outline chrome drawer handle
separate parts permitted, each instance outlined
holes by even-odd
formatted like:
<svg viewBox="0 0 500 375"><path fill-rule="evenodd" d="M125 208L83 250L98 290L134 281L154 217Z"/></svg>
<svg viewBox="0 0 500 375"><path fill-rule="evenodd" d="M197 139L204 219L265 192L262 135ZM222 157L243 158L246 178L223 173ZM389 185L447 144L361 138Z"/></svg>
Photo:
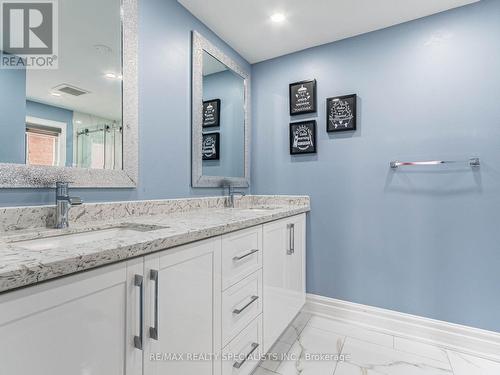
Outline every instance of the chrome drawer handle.
<svg viewBox="0 0 500 375"><path fill-rule="evenodd" d="M138 287L140 291L139 294L139 336L134 336L134 347L140 350L144 349L143 348L143 306L144 302L143 283L143 276L136 274L134 280L134 286Z"/></svg>
<svg viewBox="0 0 500 375"><path fill-rule="evenodd" d="M235 362L233 365L234 368L238 369L242 367L243 365L248 359L255 351L259 346L260 345L256 343L252 343L251 347L252 347L251 351L247 354L243 360L239 362Z"/></svg>
<svg viewBox="0 0 500 375"><path fill-rule="evenodd" d="M235 309L233 310L233 314L240 314L250 306L256 301L260 298L257 296L252 296L250 302L249 301L246 305L239 309Z"/></svg>
<svg viewBox="0 0 500 375"><path fill-rule="evenodd" d="M241 256L237 256L233 257L233 261L239 261L248 257L258 252L260 250L256 249L253 249L248 253Z"/></svg>
<svg viewBox="0 0 500 375"><path fill-rule="evenodd" d="M151 339L156 340L158 340L158 314L159 306L158 308L159 288L159 274L157 270L150 270L150 279L155 282L155 291L154 312L154 327L150 327L149 330L150 335Z"/></svg>
<svg viewBox="0 0 500 375"><path fill-rule="evenodd" d="M295 250L295 224L288 224L287 227L289 231L289 247L287 251L287 254L290 255L294 254Z"/></svg>

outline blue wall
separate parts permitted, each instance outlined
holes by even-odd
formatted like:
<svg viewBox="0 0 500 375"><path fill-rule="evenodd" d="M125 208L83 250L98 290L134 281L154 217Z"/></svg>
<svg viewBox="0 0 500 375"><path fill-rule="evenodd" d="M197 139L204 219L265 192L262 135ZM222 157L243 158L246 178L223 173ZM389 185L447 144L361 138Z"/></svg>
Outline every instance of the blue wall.
<svg viewBox="0 0 500 375"><path fill-rule="evenodd" d="M148 0L139 2L139 62L140 182L138 189L74 189L72 194L79 195L87 202L185 197L195 195L204 196L222 193L220 189L194 189L190 188L191 178L191 149L190 145L191 121L191 31L196 30L235 60L250 70L250 65L225 43L193 16L175 0ZM39 189L9 190L0 190L0 206L50 204L54 203L54 194L52 190Z"/></svg>
<svg viewBox="0 0 500 375"><path fill-rule="evenodd" d="M245 122L244 111L244 82L242 78L229 70L209 75L203 78L203 100L221 99L220 123L221 127L211 127L203 129L205 133L214 132L220 132L220 160L211 160L203 161L203 174L209 176L219 176L244 177L244 154L240 151L244 149L244 126Z"/></svg>
<svg viewBox="0 0 500 375"><path fill-rule="evenodd" d="M63 122L67 124L66 143L66 166L72 166L73 158L73 111L37 102L26 100L26 116L31 116L53 121Z"/></svg>
<svg viewBox="0 0 500 375"><path fill-rule="evenodd" d="M500 280L498 269L500 262L498 219L500 212L500 84L498 37L500 33L500 1L484 0L477 4L413 22L262 63L253 67L253 113L254 117L253 193L311 194L312 210L308 224L308 292L459 323L500 331L498 287ZM195 28L237 60L246 63L174 0L140 1L140 185L138 189L91 190L73 191L89 201L166 198L220 193L216 190L190 189L190 31ZM317 77L320 102L318 116L319 154L296 158L288 155L288 83L310 77ZM359 131L329 136L325 131L325 97L349 93L358 93ZM482 157L480 172L472 173L469 169L444 171L436 169L389 171L388 162L395 158L464 158L476 153ZM53 190L0 190L0 206L53 203Z"/></svg>
<svg viewBox="0 0 500 375"><path fill-rule="evenodd" d="M25 163L25 100L26 72L22 69L17 70L0 69L0 163Z"/></svg>
<svg viewBox="0 0 500 375"><path fill-rule="evenodd" d="M484 0L476 4L398 26L253 65L253 193L308 194L312 197L312 210L308 225L307 292L492 330L500 331L499 265L500 261L500 104L500 1ZM326 134L325 100L328 96L358 93L358 129L355 133ZM309 78L318 79L318 114L290 119L288 115L288 83ZM301 118L316 118L318 122L318 155L290 157L288 150L288 123ZM403 169L394 173L389 170L389 160L421 160L439 158L464 159L476 154L481 157L482 165L478 172L472 172L468 167L445 170L439 167Z"/></svg>

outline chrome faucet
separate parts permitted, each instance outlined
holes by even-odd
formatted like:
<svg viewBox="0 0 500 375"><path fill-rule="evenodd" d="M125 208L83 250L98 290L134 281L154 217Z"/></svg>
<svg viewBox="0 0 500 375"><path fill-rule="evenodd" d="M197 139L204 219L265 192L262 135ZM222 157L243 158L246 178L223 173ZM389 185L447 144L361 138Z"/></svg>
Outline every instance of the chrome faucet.
<svg viewBox="0 0 500 375"><path fill-rule="evenodd" d="M242 197L246 195L244 192L239 191L235 191L233 186L231 185L227 185L228 189L228 196L227 203L227 207L234 208L235 208L235 195L238 195Z"/></svg>
<svg viewBox="0 0 500 375"><path fill-rule="evenodd" d="M69 197L69 182L56 182L56 223L55 227L58 229L63 229L69 227L69 222L68 218L69 210L73 205L80 205L84 202L78 197Z"/></svg>

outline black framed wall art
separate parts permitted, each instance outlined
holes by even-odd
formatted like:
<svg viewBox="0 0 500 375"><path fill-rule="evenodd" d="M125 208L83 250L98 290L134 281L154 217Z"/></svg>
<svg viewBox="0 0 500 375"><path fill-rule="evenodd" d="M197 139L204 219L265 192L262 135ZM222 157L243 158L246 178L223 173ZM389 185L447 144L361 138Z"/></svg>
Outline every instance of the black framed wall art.
<svg viewBox="0 0 500 375"><path fill-rule="evenodd" d="M213 133L207 133L203 134L202 149L202 160L220 160L220 133L215 132Z"/></svg>
<svg viewBox="0 0 500 375"><path fill-rule="evenodd" d="M357 94L328 98L326 104L327 112L326 116L327 120L327 132L349 131L356 130L356 114Z"/></svg>
<svg viewBox="0 0 500 375"><path fill-rule="evenodd" d="M203 101L203 128L214 127L220 127L220 117L221 99L213 99L211 100Z"/></svg>
<svg viewBox="0 0 500 375"><path fill-rule="evenodd" d="M290 116L298 115L302 114L313 113L317 111L317 104L316 83L316 79L296 82L289 85L289 106Z"/></svg>
<svg viewBox="0 0 500 375"><path fill-rule="evenodd" d="M309 120L311 121L296 122L290 124L290 132L289 136L290 148L290 155L317 153L316 138L316 120Z"/></svg>

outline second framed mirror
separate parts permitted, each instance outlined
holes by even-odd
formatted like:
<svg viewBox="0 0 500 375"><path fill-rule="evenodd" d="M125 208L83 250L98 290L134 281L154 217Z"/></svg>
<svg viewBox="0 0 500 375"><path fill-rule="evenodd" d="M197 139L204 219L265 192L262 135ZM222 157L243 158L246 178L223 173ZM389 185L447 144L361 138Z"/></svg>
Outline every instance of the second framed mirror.
<svg viewBox="0 0 500 375"><path fill-rule="evenodd" d="M229 184L236 187L249 187L249 161L250 127L249 103L250 93L250 73L219 50L197 32L193 32L193 85L192 106L193 110L192 137L192 187L215 187Z"/></svg>

